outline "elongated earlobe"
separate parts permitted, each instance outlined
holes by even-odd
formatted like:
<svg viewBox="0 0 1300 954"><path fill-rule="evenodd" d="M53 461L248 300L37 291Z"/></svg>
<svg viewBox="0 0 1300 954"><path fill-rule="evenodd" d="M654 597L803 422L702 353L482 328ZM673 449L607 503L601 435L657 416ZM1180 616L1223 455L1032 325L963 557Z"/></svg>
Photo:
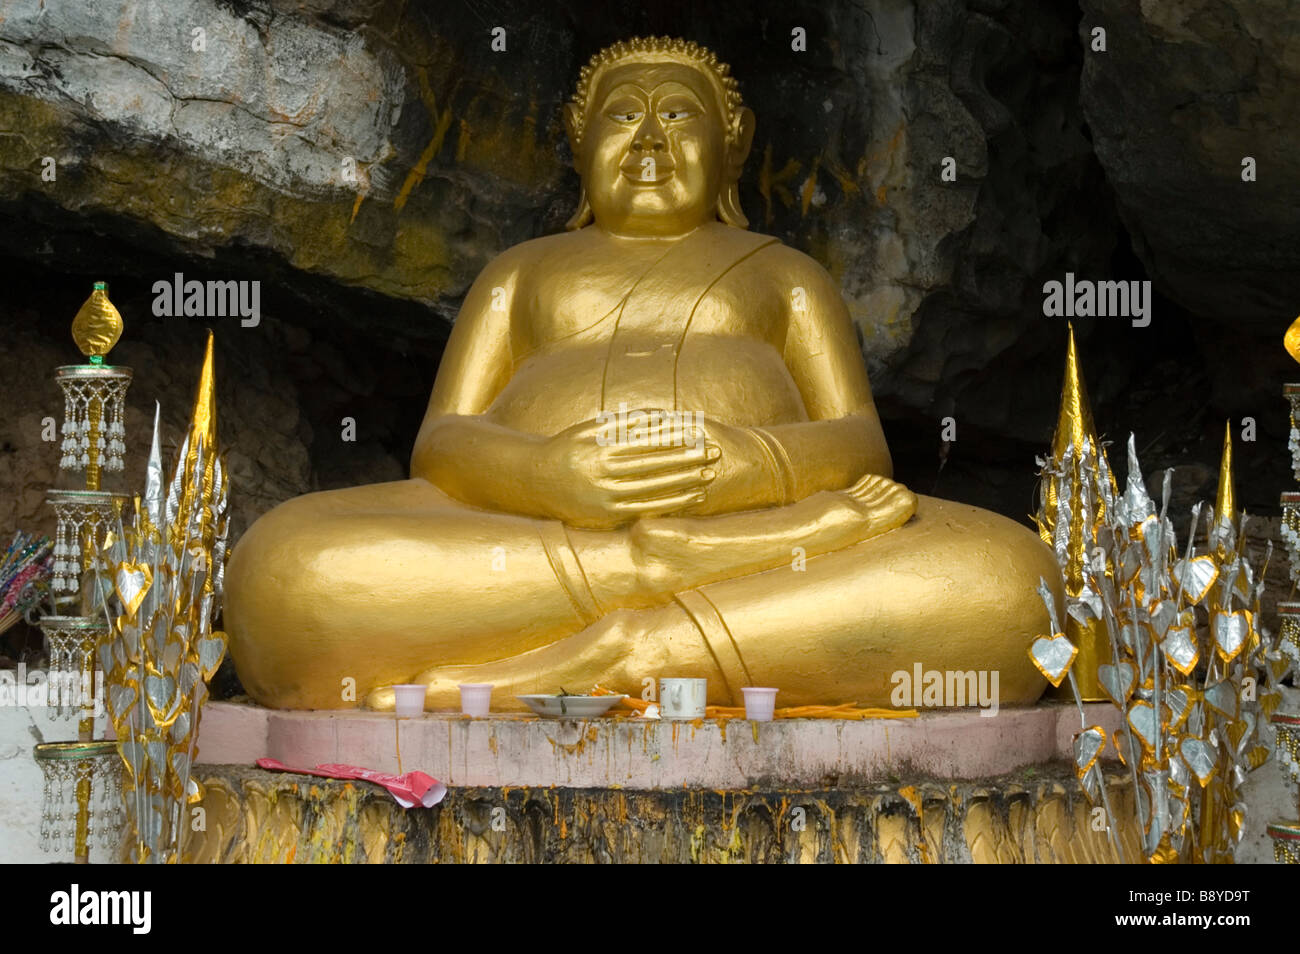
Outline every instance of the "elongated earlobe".
<svg viewBox="0 0 1300 954"><path fill-rule="evenodd" d="M566 230L572 230L579 229L590 223L595 215L586 197L585 188L581 188L578 207L574 214L566 223Z"/></svg>
<svg viewBox="0 0 1300 954"><path fill-rule="evenodd" d="M717 216L724 224L744 230L748 228L749 222L740 207L738 184L735 180L724 186L719 197L717 205Z"/></svg>

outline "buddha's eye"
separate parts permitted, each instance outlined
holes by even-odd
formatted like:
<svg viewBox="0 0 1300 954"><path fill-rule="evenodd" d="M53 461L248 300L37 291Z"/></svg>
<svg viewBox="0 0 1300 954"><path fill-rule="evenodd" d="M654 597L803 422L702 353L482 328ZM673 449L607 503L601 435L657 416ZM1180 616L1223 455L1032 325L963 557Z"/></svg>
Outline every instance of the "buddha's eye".
<svg viewBox="0 0 1300 954"><path fill-rule="evenodd" d="M620 109L612 112L611 115L616 121L623 122L637 122L642 118L643 114L641 111L628 109Z"/></svg>
<svg viewBox="0 0 1300 954"><path fill-rule="evenodd" d="M668 108L660 111L659 115L662 120L669 121L680 120L688 118L695 114L691 110L684 108Z"/></svg>

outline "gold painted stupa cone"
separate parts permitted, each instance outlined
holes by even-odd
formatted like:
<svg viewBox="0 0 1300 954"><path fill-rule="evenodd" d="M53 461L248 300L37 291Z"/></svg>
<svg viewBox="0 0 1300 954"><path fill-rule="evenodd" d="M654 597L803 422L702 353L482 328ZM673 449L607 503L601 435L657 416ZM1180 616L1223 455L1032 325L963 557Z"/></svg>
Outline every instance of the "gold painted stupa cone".
<svg viewBox="0 0 1300 954"><path fill-rule="evenodd" d="M1052 465L1059 469L1068 449L1074 448L1068 484L1070 520L1066 565L1062 568L1067 597L1077 597L1084 587L1084 566L1089 552L1095 544L1097 528L1103 525L1109 516L1099 500L1088 526L1084 526L1082 501L1084 476L1078 457L1086 443L1090 446L1086 463L1091 463L1094 473L1100 473L1099 462L1106 461L1104 471L1114 494L1117 489L1103 449L1099 446L1085 384L1079 366L1072 324L1068 328L1067 354L1058 421L1052 443ZM1107 699L1098 681L1097 666L1110 660L1109 638L1102 620L1092 619L1084 623L1067 614L1065 633L1080 651L1072 669L1083 701L1103 701ZM1047 480L1043 507L1038 519L1040 534L1049 546L1053 544L1058 500L1055 481ZM1060 687L1048 689L1048 696L1073 699L1073 693L1064 681Z"/></svg>
<svg viewBox="0 0 1300 954"><path fill-rule="evenodd" d="M79 349L94 363L100 363L121 337L123 323L120 313L108 298L106 282L95 282L90 296L82 305L75 316L72 326L72 335Z"/></svg>

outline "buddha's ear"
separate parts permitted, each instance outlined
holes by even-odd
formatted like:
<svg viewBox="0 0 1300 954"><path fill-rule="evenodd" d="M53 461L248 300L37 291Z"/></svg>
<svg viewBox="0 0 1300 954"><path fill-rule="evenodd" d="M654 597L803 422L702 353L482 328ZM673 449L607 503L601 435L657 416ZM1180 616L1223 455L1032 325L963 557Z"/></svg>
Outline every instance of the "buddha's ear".
<svg viewBox="0 0 1300 954"><path fill-rule="evenodd" d="M751 109L744 107L739 112L734 119L731 126L731 144L729 148L728 161L729 169L734 176L738 178L750 151L752 145L755 129L755 117Z"/></svg>
<svg viewBox="0 0 1300 954"><path fill-rule="evenodd" d="M567 221L565 226L567 230L574 230L582 228L593 220L594 214L586 195L585 186L580 192L578 207L573 216Z"/></svg>
<svg viewBox="0 0 1300 954"><path fill-rule="evenodd" d="M731 128L731 141L728 147L726 170L717 205L717 217L725 224L745 230L749 223L740 206L738 183L743 167L752 145L755 123L753 111L743 107L733 121Z"/></svg>

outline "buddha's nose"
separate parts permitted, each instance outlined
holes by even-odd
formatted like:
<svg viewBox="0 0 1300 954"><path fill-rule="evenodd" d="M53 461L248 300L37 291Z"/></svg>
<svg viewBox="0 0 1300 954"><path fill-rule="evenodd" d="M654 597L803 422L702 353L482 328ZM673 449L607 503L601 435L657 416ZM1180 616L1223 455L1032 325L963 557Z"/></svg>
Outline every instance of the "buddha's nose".
<svg viewBox="0 0 1300 954"><path fill-rule="evenodd" d="M638 129L632 145L635 151L641 151L658 152L666 149L666 138L663 130L653 112L647 112L647 115Z"/></svg>

